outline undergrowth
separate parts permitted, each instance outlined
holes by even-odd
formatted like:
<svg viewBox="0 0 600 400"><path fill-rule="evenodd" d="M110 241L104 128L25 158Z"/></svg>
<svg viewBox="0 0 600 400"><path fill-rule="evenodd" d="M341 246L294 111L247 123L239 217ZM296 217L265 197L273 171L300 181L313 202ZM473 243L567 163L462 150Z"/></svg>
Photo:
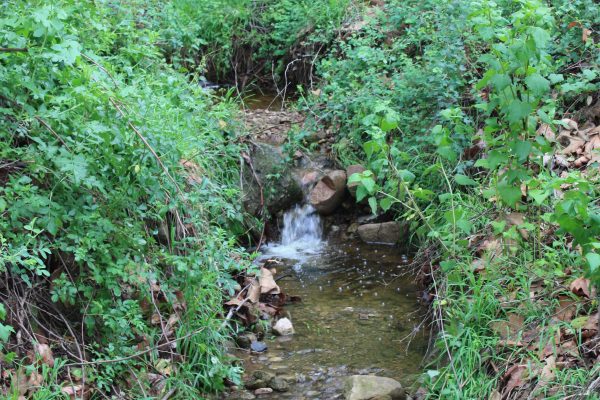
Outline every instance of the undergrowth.
<svg viewBox="0 0 600 400"><path fill-rule="evenodd" d="M414 240L420 244L423 278L430 287L432 312L437 329L436 350L421 383L420 395L430 398L480 399L485 398L596 398L592 392L598 388L598 327L594 325L598 304L593 287L600 284L600 213L598 202L598 158L592 145L578 151L572 134L600 124L597 108L600 71L598 36L600 7L592 1L480 1L392 1L373 7L372 18L361 31L337 43L317 69L323 80L320 91L309 92L300 105L336 133L333 153L344 166L361 162L368 170L350 177L350 182L358 182L357 201L367 201L374 213L393 211L397 217L411 222Z"/></svg>
<svg viewBox="0 0 600 400"><path fill-rule="evenodd" d="M240 150L233 102L218 101L201 89L196 75L185 76L167 64L158 45L171 39L151 25L164 15L149 16L141 2L88 2L63 0L54 2L36 1L7 1L0 6L0 185L0 247L0 302L0 334L1 392L9 398L53 398L118 396L128 398L168 397L191 398L223 388L226 381L239 382L241 370L227 360L223 345L230 333L222 324L222 298L235 284L230 275L247 267L247 255L237 248L236 236L245 232L237 184ZM171 20L158 21L168 27Z"/></svg>

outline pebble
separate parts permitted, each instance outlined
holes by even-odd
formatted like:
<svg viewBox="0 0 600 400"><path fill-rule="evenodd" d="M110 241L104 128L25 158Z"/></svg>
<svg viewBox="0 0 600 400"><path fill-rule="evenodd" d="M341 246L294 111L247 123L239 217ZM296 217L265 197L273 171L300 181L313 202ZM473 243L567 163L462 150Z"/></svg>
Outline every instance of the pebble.
<svg viewBox="0 0 600 400"><path fill-rule="evenodd" d="M273 389L271 388L259 388L254 391L254 394L257 395L268 394L273 392Z"/></svg>

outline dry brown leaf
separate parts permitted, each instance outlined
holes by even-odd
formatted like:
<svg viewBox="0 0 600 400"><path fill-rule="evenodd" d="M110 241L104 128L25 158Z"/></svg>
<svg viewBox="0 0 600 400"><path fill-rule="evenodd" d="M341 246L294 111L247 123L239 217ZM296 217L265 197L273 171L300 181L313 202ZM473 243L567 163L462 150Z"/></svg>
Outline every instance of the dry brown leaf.
<svg viewBox="0 0 600 400"><path fill-rule="evenodd" d="M503 393L505 399L511 391L517 387L523 386L527 381L527 366L522 364L511 366L505 373L503 378L506 382Z"/></svg>
<svg viewBox="0 0 600 400"><path fill-rule="evenodd" d="M582 277L580 277L576 279L570 284L570 290L575 294L579 296L584 297L590 298L590 280Z"/></svg>
<svg viewBox="0 0 600 400"><path fill-rule="evenodd" d="M569 22L568 29L570 29L576 26L580 26L581 24L580 22L576 21L572 21L570 24Z"/></svg>
<svg viewBox="0 0 600 400"><path fill-rule="evenodd" d="M576 153L585 146L585 141L581 138L564 134L560 134L558 138L559 141L564 147L561 153L567 155Z"/></svg>
<svg viewBox="0 0 600 400"><path fill-rule="evenodd" d="M509 339L514 340L517 338L519 331L523 329L524 320L523 316L516 313L508 313L508 321L505 320L501 321L495 321L490 324L491 329L502 339L500 340L508 341Z"/></svg>
<svg viewBox="0 0 600 400"><path fill-rule="evenodd" d="M259 300L261 292L261 288L259 283L257 279L253 277L248 290L248 295L249 301L253 303L257 303Z"/></svg>
<svg viewBox="0 0 600 400"><path fill-rule="evenodd" d="M565 118L561 120L561 123L567 126L569 130L578 130L578 126L577 122L571 119Z"/></svg>
<svg viewBox="0 0 600 400"><path fill-rule="evenodd" d="M582 41L585 42L586 42L589 36L592 32L590 29L584 28L582 31Z"/></svg>
<svg viewBox="0 0 600 400"><path fill-rule="evenodd" d="M495 390L491 392L489 398L488 396L488 400L501 400L501 394L496 390Z"/></svg>
<svg viewBox="0 0 600 400"><path fill-rule="evenodd" d="M549 124L543 123L542 123L538 129L537 131L537 135L545 137L549 142L554 142L556 139L556 135L554 131L552 129Z"/></svg>
<svg viewBox="0 0 600 400"><path fill-rule="evenodd" d="M280 288L276 283L270 270L266 268L261 268L261 273L259 279L261 294L280 294Z"/></svg>
<svg viewBox="0 0 600 400"><path fill-rule="evenodd" d="M80 393L82 392L83 386L81 385L67 385L69 386L64 386L61 388L61 392L66 395L70 397L68 398L75 399L76 397L80 397Z"/></svg>
<svg viewBox="0 0 600 400"><path fill-rule="evenodd" d="M550 356L546 358L546 362L540 374L538 386L540 384L546 384L550 382L554 379L555 375L556 367L556 360L555 356Z"/></svg>
<svg viewBox="0 0 600 400"><path fill-rule="evenodd" d="M568 321L572 320L575 315L577 308L577 302L568 297L563 297L559 299L559 304L555 310L555 317L561 321Z"/></svg>
<svg viewBox="0 0 600 400"><path fill-rule="evenodd" d="M52 351L48 345L39 343L35 345L35 350L36 356L40 358L43 363L51 367L55 366L54 365L54 360Z"/></svg>

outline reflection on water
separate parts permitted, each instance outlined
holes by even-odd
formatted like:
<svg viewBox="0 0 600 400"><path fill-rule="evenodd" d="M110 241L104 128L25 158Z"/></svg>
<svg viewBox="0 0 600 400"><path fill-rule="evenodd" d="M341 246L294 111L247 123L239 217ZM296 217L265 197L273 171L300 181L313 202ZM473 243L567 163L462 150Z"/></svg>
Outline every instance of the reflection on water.
<svg viewBox="0 0 600 400"><path fill-rule="evenodd" d="M425 311L417 304L416 288L410 278L401 276L408 262L407 258L397 247L368 245L359 242L338 240L325 243L312 237L314 219L309 223L306 218L314 216L309 209L296 209L286 222L299 224L295 233L298 241L284 239L285 244L267 246L264 257L285 256L283 268L278 268L277 276L284 277L277 282L286 294L302 297L302 302L286 306L284 311L293 322L296 334L290 337L266 338L269 349L265 354L240 356L246 360L246 370L249 375L255 370L264 370L283 375L293 383L288 393L275 393L262 398L290 398L294 399L315 398L336 398L340 395L344 376L360 373L372 373L393 378L406 385L411 384L420 370L420 363L426 349L427 336L419 326Z"/></svg>

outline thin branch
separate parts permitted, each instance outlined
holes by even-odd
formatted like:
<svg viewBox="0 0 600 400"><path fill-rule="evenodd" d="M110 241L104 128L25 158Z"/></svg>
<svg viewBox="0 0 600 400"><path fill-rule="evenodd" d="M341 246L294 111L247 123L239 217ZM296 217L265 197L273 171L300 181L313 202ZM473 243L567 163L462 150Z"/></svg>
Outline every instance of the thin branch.
<svg viewBox="0 0 600 400"><path fill-rule="evenodd" d="M10 53L19 52L28 52L28 49L26 48L7 48L1 47L0 50L0 52L6 52Z"/></svg>

